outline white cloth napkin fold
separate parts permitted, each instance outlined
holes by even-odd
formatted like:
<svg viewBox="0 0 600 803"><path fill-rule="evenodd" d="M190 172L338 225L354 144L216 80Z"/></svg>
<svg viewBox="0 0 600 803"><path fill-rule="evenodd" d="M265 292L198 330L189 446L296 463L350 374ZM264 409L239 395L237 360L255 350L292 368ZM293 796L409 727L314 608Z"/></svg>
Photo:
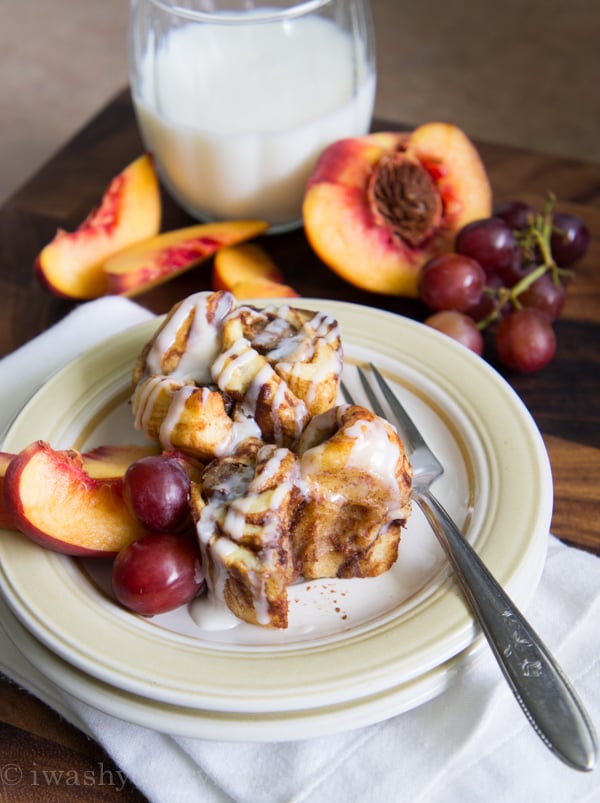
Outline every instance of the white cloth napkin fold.
<svg viewBox="0 0 600 803"><path fill-rule="evenodd" d="M107 715L75 699L52 684L21 655L2 630L0 606L0 670L98 740L129 779L155 803L220 803L233 800L237 803L382 803L461 803L478 800L515 802L537 800L553 803L600 800L599 772L579 773L560 763L534 734L507 687L489 650L446 693L414 710L383 723L338 735L288 743L229 743L170 736ZM600 720L600 558L566 546L551 536L542 580L527 614L574 684L597 728ZM53 328L0 362L3 426L27 398L53 371L102 338L148 318L150 313L126 299L108 298L83 304Z"/></svg>

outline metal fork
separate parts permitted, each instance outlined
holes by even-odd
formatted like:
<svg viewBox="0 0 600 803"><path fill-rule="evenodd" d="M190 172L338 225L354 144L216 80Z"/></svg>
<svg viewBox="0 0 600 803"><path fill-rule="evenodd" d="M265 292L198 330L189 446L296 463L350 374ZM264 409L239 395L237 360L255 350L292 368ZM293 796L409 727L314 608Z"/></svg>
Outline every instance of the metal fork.
<svg viewBox="0 0 600 803"><path fill-rule="evenodd" d="M530 723L547 747L569 766L577 770L591 771L597 762L597 741L592 724L573 688L543 643L489 571L443 507L430 490L430 486L443 472L443 468L377 368L371 364L370 368L391 411L397 420L399 430L409 454L414 473L412 495L444 549L465 596L517 700ZM357 371L374 413L385 418L386 413L363 369L358 366ZM349 403L355 403L346 385L342 382L342 392Z"/></svg>

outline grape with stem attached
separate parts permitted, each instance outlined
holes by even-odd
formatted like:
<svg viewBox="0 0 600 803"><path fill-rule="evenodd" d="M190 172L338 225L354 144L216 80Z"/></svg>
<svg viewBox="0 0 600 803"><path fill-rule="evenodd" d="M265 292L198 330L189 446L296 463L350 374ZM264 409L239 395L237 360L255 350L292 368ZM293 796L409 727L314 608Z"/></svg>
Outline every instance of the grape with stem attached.
<svg viewBox="0 0 600 803"><path fill-rule="evenodd" d="M421 300L436 313L424 321L462 343L480 355L483 351L483 331L488 330L494 335L497 353L502 363L512 370L523 372L537 371L549 363L556 351L556 337L551 323L560 316L566 297L566 286L572 273L567 267L584 255L589 245L589 229L579 217L553 211L554 197L550 195L542 212L538 213L530 205L514 200L497 207L493 217L474 221L464 226L455 239L455 254L441 255L432 259L422 269L419 286ZM484 286L473 280L477 273L472 263L484 270ZM475 299L470 308L465 305L469 298Z"/></svg>

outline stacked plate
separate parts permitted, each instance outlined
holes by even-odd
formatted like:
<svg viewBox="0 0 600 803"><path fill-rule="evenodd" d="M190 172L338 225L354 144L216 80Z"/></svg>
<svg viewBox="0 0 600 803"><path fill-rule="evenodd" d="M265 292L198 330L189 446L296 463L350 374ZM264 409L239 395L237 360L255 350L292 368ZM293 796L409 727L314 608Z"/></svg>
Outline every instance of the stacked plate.
<svg viewBox="0 0 600 803"><path fill-rule="evenodd" d="M421 514L415 509L403 537L398 561L389 572L379 578L301 582L290 589L290 625L286 631L273 631L242 623L219 630L205 630L187 607L148 620L121 609L110 596L110 564L104 560L79 560L42 549L19 534L5 532L0 540L0 586L6 604L3 622L22 653L62 689L107 713L156 729L203 738L262 741L305 738L369 724L399 714L443 692L479 651L482 642L441 550ZM323 310L339 320L345 351L344 378L357 399L366 404L355 373L356 364L372 361L382 370L445 467L445 475L436 482L435 492L498 579L522 609L534 593L543 565L552 507L552 480L544 443L527 410L508 384L482 360L437 331L390 313L340 302L302 299L303 307ZM129 404L131 365L157 325L151 321L107 341L66 366L43 387L16 418L1 448L14 453L38 438L49 441L54 448L85 448L136 441Z"/></svg>

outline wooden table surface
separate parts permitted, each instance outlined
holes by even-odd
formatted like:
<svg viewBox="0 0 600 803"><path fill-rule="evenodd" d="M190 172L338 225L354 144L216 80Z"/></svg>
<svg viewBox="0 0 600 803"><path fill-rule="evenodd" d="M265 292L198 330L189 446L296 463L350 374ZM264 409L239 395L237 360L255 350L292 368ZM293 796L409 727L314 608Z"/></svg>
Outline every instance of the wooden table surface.
<svg viewBox="0 0 600 803"><path fill-rule="evenodd" d="M600 553L600 165L485 143L477 143L493 184L495 202L519 198L541 209L549 190L558 197L557 208L584 217L592 233L592 245L585 259L578 264L561 320L557 323L558 353L551 365L532 377L503 373L531 411L544 437L554 473L555 501L552 531L567 543ZM127 91L122 92L0 209L0 356L9 353L63 317L73 306L42 289L33 277L32 266L37 253L52 237L58 226L72 231L97 203L111 178L143 151ZM0 677L0 801L80 801L84 778L89 780L85 793L91 801L139 801L145 798L129 784L121 790L114 765L102 749L32 697ZM387 309L422 319L425 311L418 302L373 295L350 287L325 268L311 251L301 231L264 238L262 243L285 273L286 280L305 296L342 299ZM135 299L159 314L190 293L210 287L210 270L201 268ZM194 222L164 196L163 229L171 229ZM375 121L375 129L396 128L382 121Z"/></svg>

